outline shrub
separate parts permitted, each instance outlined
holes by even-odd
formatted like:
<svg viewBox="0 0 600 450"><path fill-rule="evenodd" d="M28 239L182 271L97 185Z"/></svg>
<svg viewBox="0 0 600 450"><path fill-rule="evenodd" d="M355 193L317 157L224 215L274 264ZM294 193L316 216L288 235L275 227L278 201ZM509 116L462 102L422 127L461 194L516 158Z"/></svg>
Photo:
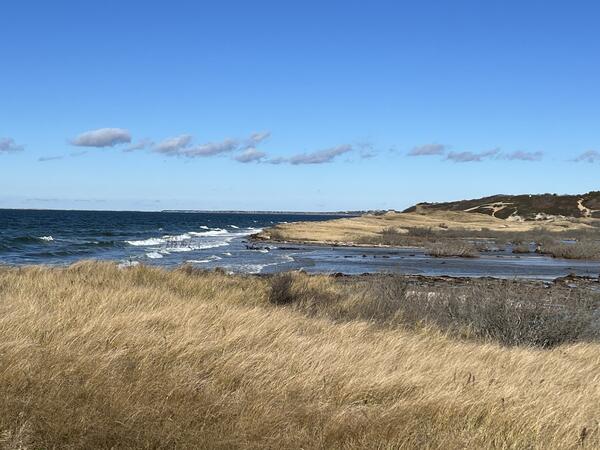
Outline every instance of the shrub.
<svg viewBox="0 0 600 450"><path fill-rule="evenodd" d="M382 230L379 236L376 238L376 242L380 244L394 246L400 246L407 245L407 239L405 234L392 227L389 227Z"/></svg>
<svg viewBox="0 0 600 450"><path fill-rule="evenodd" d="M513 245L511 249L512 253L521 254L530 253L531 251L530 244L526 243L522 244L516 245Z"/></svg>
<svg viewBox="0 0 600 450"><path fill-rule="evenodd" d="M279 230L275 227L272 228L268 230L268 234L270 238L270 240L277 241L284 241L285 239L284 234Z"/></svg>
<svg viewBox="0 0 600 450"><path fill-rule="evenodd" d="M509 346L525 346L552 347L565 343L581 340L598 339L598 330L593 329L596 306L598 298L588 292L580 291L569 292L548 290L542 287L507 281L472 281L462 286L449 285L434 287L409 285L403 276L390 276L377 278L370 281L358 299L352 303L343 316L347 319L365 319L388 325L394 324L412 328L432 324L454 335L497 342Z"/></svg>
<svg viewBox="0 0 600 450"><path fill-rule="evenodd" d="M571 259L600 259L600 244L593 242L585 241L587 242L565 243L558 243L542 245L539 250L539 253L551 255L553 257Z"/></svg>
<svg viewBox="0 0 600 450"><path fill-rule="evenodd" d="M271 304L280 305L285 305L293 303L297 300L298 296L293 290L293 281L294 283L293 275L289 272L285 272L273 276L270 280L270 287L268 296L268 300Z"/></svg>
<svg viewBox="0 0 600 450"><path fill-rule="evenodd" d="M479 254L475 246L469 243L460 241L448 241L446 242L440 242L429 245L427 249L427 254L434 257L460 257L475 258L479 256Z"/></svg>
<svg viewBox="0 0 600 450"><path fill-rule="evenodd" d="M418 228L414 227L408 229L408 234L409 236L420 237L434 237L436 234L431 227L422 228Z"/></svg>

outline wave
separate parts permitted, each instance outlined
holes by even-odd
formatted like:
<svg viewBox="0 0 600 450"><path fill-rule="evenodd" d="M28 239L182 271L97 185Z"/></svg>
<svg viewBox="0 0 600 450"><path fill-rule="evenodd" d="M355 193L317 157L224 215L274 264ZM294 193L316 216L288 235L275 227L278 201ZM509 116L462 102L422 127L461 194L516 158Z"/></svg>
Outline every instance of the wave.
<svg viewBox="0 0 600 450"><path fill-rule="evenodd" d="M213 255L209 257L209 258L201 260L188 260L184 261L187 263L196 264L202 264L211 262L223 259L216 255Z"/></svg>
<svg viewBox="0 0 600 450"><path fill-rule="evenodd" d="M263 264L251 263L226 266L230 273L238 273L257 274L261 273L264 268L266 267L281 264L278 262L274 263L265 263Z"/></svg>
<svg viewBox="0 0 600 450"><path fill-rule="evenodd" d="M52 236L39 236L23 235L25 236L20 236L9 238L0 242L0 250L6 251L13 250L18 250L24 247L29 247L35 245L40 245L47 244L55 240Z"/></svg>
<svg viewBox="0 0 600 450"><path fill-rule="evenodd" d="M250 228L248 232L234 233L218 228L216 229L210 229L206 231L192 231L177 235L165 235L161 237L156 237L138 240L132 240L124 241L128 244L133 246L148 247L166 246L166 250L171 251L188 251L198 249L204 249L227 245L231 239L247 235L258 229ZM225 237L225 241L203 243L199 242L197 238L209 238L212 237ZM189 245L170 245L174 243L184 243Z"/></svg>
<svg viewBox="0 0 600 450"><path fill-rule="evenodd" d="M45 242L49 242L54 240L52 236L43 236L37 237L39 236L23 235L25 236L20 236L9 239L8 238L8 242L14 244L23 244L40 243L40 241Z"/></svg>
<svg viewBox="0 0 600 450"><path fill-rule="evenodd" d="M235 229L239 229L239 227L234 225L230 225L228 226Z"/></svg>
<svg viewBox="0 0 600 450"><path fill-rule="evenodd" d="M164 239L160 238L149 238L144 240L130 241L124 241L128 244L134 246L157 246L162 244L166 242Z"/></svg>
<svg viewBox="0 0 600 450"><path fill-rule="evenodd" d="M171 242L180 242L187 241L195 237L225 236L230 234L227 230L219 229L207 230L209 231L197 232L192 231L177 235L165 235L159 238L158 237L136 240L126 241L128 244L136 246L153 246Z"/></svg>
<svg viewBox="0 0 600 450"><path fill-rule="evenodd" d="M224 241L204 243L196 243L188 245L166 247L162 250L169 253L174 252L187 252L197 250L201 250L221 247L228 246L230 241L233 238L230 238Z"/></svg>
<svg viewBox="0 0 600 450"><path fill-rule="evenodd" d="M150 252L146 254L146 257L152 259L158 259L163 258L163 254L162 254L159 252Z"/></svg>
<svg viewBox="0 0 600 450"><path fill-rule="evenodd" d="M201 232L193 232L185 233L195 237L214 236L222 236L230 234L227 230L221 229L212 229L212 230Z"/></svg>

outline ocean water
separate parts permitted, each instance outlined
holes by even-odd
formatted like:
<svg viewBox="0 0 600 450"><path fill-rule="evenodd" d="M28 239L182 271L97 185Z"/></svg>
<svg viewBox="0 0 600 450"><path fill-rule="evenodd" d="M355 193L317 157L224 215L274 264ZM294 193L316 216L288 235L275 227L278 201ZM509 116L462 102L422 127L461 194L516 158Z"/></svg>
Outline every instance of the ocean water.
<svg viewBox="0 0 600 450"><path fill-rule="evenodd" d="M15 265L37 264L66 265L83 259L114 260L123 265L148 264L172 267L187 263L207 268L222 267L233 272L259 273L268 267L289 266L293 259L285 252L274 253L266 246L256 247L247 241L249 235L258 232L263 228L283 222L325 220L337 217L328 215L207 213L149 212L73 211L39 210L0 210L0 263Z"/></svg>
<svg viewBox="0 0 600 450"><path fill-rule="evenodd" d="M268 273L300 269L313 273L338 273L351 274L374 273L390 273L476 277L523 278L548 280L573 273L584 276L598 277L600 273L600 261L579 261L559 259L534 254L514 255L509 250L484 254L479 258L432 258L422 250L412 248L339 247L261 242L251 242L248 237L264 228L283 222L329 220L337 215L189 213L10 210L0 210L0 264L19 265L39 264L54 265L66 265L85 259L112 260L124 267L141 264L175 267L185 263L207 269L219 267L234 273Z"/></svg>

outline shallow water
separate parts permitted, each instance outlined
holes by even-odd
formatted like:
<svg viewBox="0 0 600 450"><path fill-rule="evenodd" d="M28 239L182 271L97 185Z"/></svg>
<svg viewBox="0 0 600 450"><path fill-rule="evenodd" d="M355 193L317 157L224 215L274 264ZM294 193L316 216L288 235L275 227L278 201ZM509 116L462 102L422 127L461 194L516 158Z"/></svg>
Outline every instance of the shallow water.
<svg viewBox="0 0 600 450"><path fill-rule="evenodd" d="M301 269L313 273L336 273L355 274L385 272L391 273L477 277L489 276L507 278L551 279L572 273L583 276L597 277L600 273L600 261L586 261L564 260L534 254L514 255L507 251L484 253L477 259L433 258L418 249L355 248L248 242L249 236L262 228L283 222L332 219L331 215L188 213L159 213L71 211L34 211L0 210L0 263L15 265L36 264L65 265L84 259L113 260L124 266L142 264L173 267L186 263L209 269L220 267L232 272L245 273L271 273L280 271Z"/></svg>
<svg viewBox="0 0 600 450"><path fill-rule="evenodd" d="M519 278L550 280L555 278L572 274L595 277L600 276L600 261L587 261L559 259L535 254L515 255L508 252L496 252L484 253L478 258L436 258L428 256L422 249L401 249L318 247L300 246L300 250L292 255L295 262L308 272L339 272L349 274L373 273L380 272L437 276Z"/></svg>

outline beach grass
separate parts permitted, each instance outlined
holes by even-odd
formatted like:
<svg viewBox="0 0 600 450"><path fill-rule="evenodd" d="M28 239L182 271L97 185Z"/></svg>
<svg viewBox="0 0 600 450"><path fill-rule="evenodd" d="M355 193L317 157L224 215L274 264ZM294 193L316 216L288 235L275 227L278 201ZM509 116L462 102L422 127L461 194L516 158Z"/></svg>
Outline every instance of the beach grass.
<svg viewBox="0 0 600 450"><path fill-rule="evenodd" d="M286 274L273 277L237 276L186 268L170 271L142 266L122 269L111 263L82 262L67 268L0 268L0 447L7 449L69 448L247 448L256 449L311 448L451 448L597 448L600 444L600 393L597 388L600 360L593 312L598 300L589 293L548 289L537 285L524 290L520 284L445 286L412 285L394 277L354 278ZM580 332L563 334L553 343L517 336L539 324L562 323L573 319ZM485 332L500 318L511 323L515 340ZM475 298L481 303L490 298L488 311L474 308ZM545 301L540 307L530 303L536 299Z"/></svg>
<svg viewBox="0 0 600 450"><path fill-rule="evenodd" d="M486 214L472 213L457 211L429 211L425 213L402 213L390 212L378 215L368 214L358 217L346 218L312 222L299 222L280 224L266 229L254 237L258 239L292 242L307 242L327 244L378 245L404 245L408 242L417 243L432 239L481 236L518 237L545 234L553 234L565 236L600 236L598 229L599 220L589 219L559 218L536 221L513 221L496 218Z"/></svg>
<svg viewBox="0 0 600 450"><path fill-rule="evenodd" d="M255 239L283 242L294 242L345 245L399 247L422 247L430 256L445 257L478 257L480 252L499 248L509 243L514 253L530 253L530 244L535 244L538 252L560 258L589 260L600 259L600 242L599 221L594 219L555 219L543 221L513 222L482 214L459 212L431 212L427 214L409 213L392 213L316 222L300 222L276 225L254 236Z"/></svg>

